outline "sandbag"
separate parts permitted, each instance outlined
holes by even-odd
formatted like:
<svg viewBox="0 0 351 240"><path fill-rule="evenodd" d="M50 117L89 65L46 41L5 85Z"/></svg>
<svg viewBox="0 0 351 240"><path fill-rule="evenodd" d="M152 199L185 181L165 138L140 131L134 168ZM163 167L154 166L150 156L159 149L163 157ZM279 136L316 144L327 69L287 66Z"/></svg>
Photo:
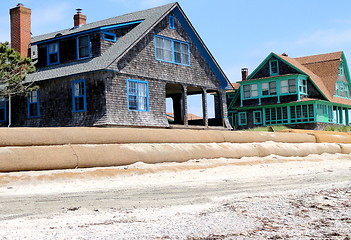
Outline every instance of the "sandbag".
<svg viewBox="0 0 351 240"><path fill-rule="evenodd" d="M312 143L297 143L293 144L291 143L283 143L268 142L264 143L256 143L255 145L258 150L260 157L264 157L273 154L281 156L290 157L303 157L307 156L311 154L319 154L328 153L330 154L341 153L341 148L338 144L326 143L318 143L320 144Z"/></svg>
<svg viewBox="0 0 351 240"><path fill-rule="evenodd" d="M240 158L246 156L257 156L259 151L251 144L229 144L225 143L219 144L215 143L213 144L124 144L120 145L116 144L110 145L77 145L73 146L79 160L78 166L83 168L88 167L125 165L137 162L151 163L172 162L183 162L195 159L231 158Z"/></svg>
<svg viewBox="0 0 351 240"><path fill-rule="evenodd" d="M73 127L71 128L0 128L0 146L29 146L52 145L77 144L112 144L135 143L201 143L224 142L224 138L221 131L210 130L206 131L202 130L155 129L145 128L105 128L83 127Z"/></svg>
<svg viewBox="0 0 351 240"><path fill-rule="evenodd" d="M341 148L341 153L344 154L351 154L351 144L339 144Z"/></svg>
<svg viewBox="0 0 351 240"><path fill-rule="evenodd" d="M314 135L316 138L316 142L319 143L351 143L351 135L345 134L347 135L331 134L327 134L321 133L323 134L317 133L314 134Z"/></svg>
<svg viewBox="0 0 351 240"><path fill-rule="evenodd" d="M341 145L332 143L284 143L267 142L263 143L177 143L162 143L156 144L152 143L126 144L87 144L69 145L51 146L17 147L0 147L0 172L35 170L66 169L78 168L115 166L128 165L137 162L151 163L174 162L183 162L195 159L232 158L253 157L264 157L273 154L283 156L298 156L302 157L312 154L333 153L342 153Z"/></svg>
<svg viewBox="0 0 351 240"><path fill-rule="evenodd" d="M263 142L272 141L276 142L297 143L315 143L316 141L314 137L314 136L308 134L300 133L291 133L275 132L271 132L237 131L233 131L229 132L222 132L224 136L226 142L237 143L242 143Z"/></svg>
<svg viewBox="0 0 351 240"><path fill-rule="evenodd" d="M0 172L21 171L40 170L63 169L73 169L77 167L77 157L74 152L71 146L67 145L63 146L44 146L22 147L0 147Z"/></svg>

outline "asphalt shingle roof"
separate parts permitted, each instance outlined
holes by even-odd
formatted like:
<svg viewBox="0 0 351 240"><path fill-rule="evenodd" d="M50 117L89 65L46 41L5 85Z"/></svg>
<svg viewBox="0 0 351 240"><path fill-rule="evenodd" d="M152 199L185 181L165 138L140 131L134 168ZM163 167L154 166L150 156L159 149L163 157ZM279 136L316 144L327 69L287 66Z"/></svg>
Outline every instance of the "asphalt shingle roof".
<svg viewBox="0 0 351 240"><path fill-rule="evenodd" d="M65 77L71 75L78 74L106 69L117 59L123 56L123 54L136 44L144 35L166 15L176 7L179 5L176 3L172 3L158 7L132 13L100 21L87 24L77 28L73 28L38 36L32 38L32 43L36 43L42 41L52 39L59 33L63 36L69 35L97 28L111 25L143 20L127 34L122 37L101 55L101 56L76 62L51 66L41 69L38 71L27 76L27 81L40 81L54 78Z"/></svg>

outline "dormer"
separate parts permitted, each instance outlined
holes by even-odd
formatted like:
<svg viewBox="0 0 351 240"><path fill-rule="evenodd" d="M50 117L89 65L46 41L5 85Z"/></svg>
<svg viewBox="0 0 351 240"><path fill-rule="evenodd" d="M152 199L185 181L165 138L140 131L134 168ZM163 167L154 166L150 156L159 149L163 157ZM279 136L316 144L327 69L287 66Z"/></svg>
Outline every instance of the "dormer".
<svg viewBox="0 0 351 240"><path fill-rule="evenodd" d="M36 53L35 56L37 60L36 68L40 68L74 62L78 62L101 56L106 50L114 44L118 44L118 39L121 38L143 21L144 20L136 20L136 21L105 25L99 25L95 23L91 24L86 24L76 25L72 28L58 32L35 37L32 43L32 51ZM110 21L105 20L106 24Z"/></svg>

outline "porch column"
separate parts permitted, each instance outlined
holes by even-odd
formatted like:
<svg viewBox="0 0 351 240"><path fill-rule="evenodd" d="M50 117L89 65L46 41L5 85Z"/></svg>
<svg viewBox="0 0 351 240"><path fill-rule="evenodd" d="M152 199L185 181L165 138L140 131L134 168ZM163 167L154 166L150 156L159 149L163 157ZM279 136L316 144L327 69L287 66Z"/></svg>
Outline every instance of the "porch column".
<svg viewBox="0 0 351 240"><path fill-rule="evenodd" d="M346 117L345 121L345 125L349 125L349 119L348 108L345 108L345 119Z"/></svg>
<svg viewBox="0 0 351 240"><path fill-rule="evenodd" d="M183 88L182 100L183 106L183 121L185 126L188 126L188 116L187 99L187 86L182 86Z"/></svg>
<svg viewBox="0 0 351 240"><path fill-rule="evenodd" d="M207 93L205 88L202 88L202 100L203 116L203 122L205 127L208 127L208 114L207 97Z"/></svg>
<svg viewBox="0 0 351 240"><path fill-rule="evenodd" d="M224 127L228 129L232 129L232 128L228 120L227 105L226 100L226 90L224 89L218 92L219 96L220 103L221 115L223 124L223 128Z"/></svg>

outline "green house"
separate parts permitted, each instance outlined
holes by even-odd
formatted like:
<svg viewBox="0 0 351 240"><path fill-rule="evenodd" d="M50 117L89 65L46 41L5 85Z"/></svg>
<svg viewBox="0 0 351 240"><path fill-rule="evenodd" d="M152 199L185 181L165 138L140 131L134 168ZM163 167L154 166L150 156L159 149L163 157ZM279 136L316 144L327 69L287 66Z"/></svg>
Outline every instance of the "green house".
<svg viewBox="0 0 351 240"><path fill-rule="evenodd" d="M331 53L295 58L290 57L286 54L281 55L273 53L269 54L259 66L249 75L246 68L242 69L242 81L233 84L234 90L227 92L228 106L228 114L229 120L234 129L245 129L261 126L282 125L286 125L292 128L313 129L322 129L329 125L349 125L351 122L351 93L350 76L346 58L342 51Z"/></svg>

